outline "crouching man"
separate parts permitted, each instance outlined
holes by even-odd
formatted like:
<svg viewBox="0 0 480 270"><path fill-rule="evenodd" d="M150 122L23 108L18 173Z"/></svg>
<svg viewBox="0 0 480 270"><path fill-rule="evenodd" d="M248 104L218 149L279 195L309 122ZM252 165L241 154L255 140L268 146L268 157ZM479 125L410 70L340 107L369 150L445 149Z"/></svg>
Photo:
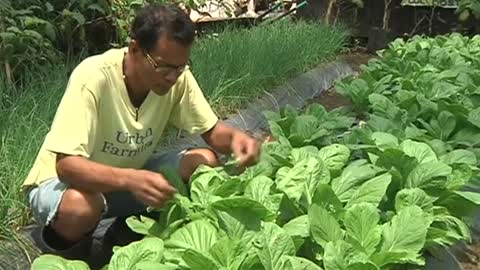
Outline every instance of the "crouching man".
<svg viewBox="0 0 480 270"><path fill-rule="evenodd" d="M194 25L185 13L175 6L165 5L148 5L139 11L131 26L131 40L126 48L114 49L86 58L73 70L49 132L46 137L24 185L34 218L42 227L41 239L43 252L73 258L89 252L92 233L102 218L118 217L112 227L126 227L125 218L143 211L149 206L159 208L177 192L158 171L159 167L165 165L173 166L186 183L198 165L218 166L219 162L216 153L234 154L243 167L255 164L259 151L259 143L245 133L222 123L212 111L188 66L190 52L195 36ZM200 134L211 149L185 149L181 151L157 154L154 149L168 123L192 134Z"/></svg>

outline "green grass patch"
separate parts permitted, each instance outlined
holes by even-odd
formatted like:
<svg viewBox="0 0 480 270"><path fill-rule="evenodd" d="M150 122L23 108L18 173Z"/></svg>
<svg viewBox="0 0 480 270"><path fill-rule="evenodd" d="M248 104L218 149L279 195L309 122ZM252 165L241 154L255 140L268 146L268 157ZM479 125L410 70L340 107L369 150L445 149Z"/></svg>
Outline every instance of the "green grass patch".
<svg viewBox="0 0 480 270"><path fill-rule="evenodd" d="M26 177L47 132L68 79L66 69L57 67L55 71L47 70L33 74L26 74L24 86L16 90L18 94L14 95L7 93L5 84L0 85L0 122L2 126L0 131L0 237L4 237L11 233L10 229L19 227L27 222L28 212L23 195L20 191L21 184Z"/></svg>
<svg viewBox="0 0 480 270"><path fill-rule="evenodd" d="M303 22L280 21L270 25L249 29L228 29L217 37L206 38L199 40L192 52L193 71L209 101L219 114L236 109L252 98L262 94L265 90L281 84L294 76L323 62L335 56L343 47L346 37L346 30L321 24L311 24Z"/></svg>
<svg viewBox="0 0 480 270"><path fill-rule="evenodd" d="M282 83L300 73L332 58L343 48L346 32L342 29L315 24L279 22L268 26L255 28L250 30L229 29L215 37L204 37L198 41L192 53L193 71L211 104L220 115L239 107L251 98L263 94L264 91ZM26 177L47 132L68 79L68 69L64 66L44 67L41 71L25 74L24 85L15 90L16 95L12 95L0 77L0 122L2 126L0 130L0 238L11 238L14 229L26 224L29 218L29 213L24 196L20 192L20 186Z"/></svg>

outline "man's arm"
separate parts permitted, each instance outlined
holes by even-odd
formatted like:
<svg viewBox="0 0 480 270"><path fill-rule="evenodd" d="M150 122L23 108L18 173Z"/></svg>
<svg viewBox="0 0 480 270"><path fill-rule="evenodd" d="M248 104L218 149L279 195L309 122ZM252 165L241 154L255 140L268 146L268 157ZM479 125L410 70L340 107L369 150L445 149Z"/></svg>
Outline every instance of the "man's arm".
<svg viewBox="0 0 480 270"><path fill-rule="evenodd" d="M108 192L128 190L128 181L131 177L132 171L131 169L116 168L98 163L81 156L66 155L58 153L57 156L56 168L57 174L60 180L67 183L73 187L79 189L94 192Z"/></svg>
<svg viewBox="0 0 480 270"><path fill-rule="evenodd" d="M208 131L201 135L205 142L215 150L223 154L229 154L232 152L231 145L232 139L235 133L239 131L225 124L220 121L218 121L216 125Z"/></svg>
<svg viewBox="0 0 480 270"><path fill-rule="evenodd" d="M150 206L159 208L168 200L172 198L176 191L161 174L146 170L126 169L113 167L94 162L80 156L71 156L58 154L56 166L57 174L61 181L65 182L74 188L85 191L106 193L116 191L130 191L141 201Z"/></svg>
<svg viewBox="0 0 480 270"><path fill-rule="evenodd" d="M214 127L205 133L202 134L202 137L208 145L209 145L215 150L223 154L228 154L233 153L241 166L249 166L255 163L259 154L259 142L241 130L230 126L219 120Z"/></svg>

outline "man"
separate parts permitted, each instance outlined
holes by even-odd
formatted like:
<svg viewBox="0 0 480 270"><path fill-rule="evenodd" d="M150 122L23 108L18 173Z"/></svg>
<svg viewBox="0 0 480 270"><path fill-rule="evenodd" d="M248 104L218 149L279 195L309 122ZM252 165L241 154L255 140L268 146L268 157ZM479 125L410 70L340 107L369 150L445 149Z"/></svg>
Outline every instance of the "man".
<svg viewBox="0 0 480 270"><path fill-rule="evenodd" d="M219 121L208 104L187 65L195 33L193 24L186 14L176 7L168 5L149 5L140 10L132 24L131 31L131 40L127 48L110 50L102 54L89 57L80 63L71 74L66 90L49 131L24 186L28 191L28 197L35 219L42 225L41 242L45 251L73 259L79 254L88 252L92 232L102 218L117 217L118 224L125 226L124 218L143 211L148 206L160 208L177 192L157 170L160 166L167 165L174 166L187 185L191 175L199 165L217 166L219 162L216 153L209 149L187 149L177 153L154 154L154 150L167 124L171 124L192 134L199 134L216 152L235 155L241 166L249 166L255 163L259 152L259 143L245 133Z"/></svg>

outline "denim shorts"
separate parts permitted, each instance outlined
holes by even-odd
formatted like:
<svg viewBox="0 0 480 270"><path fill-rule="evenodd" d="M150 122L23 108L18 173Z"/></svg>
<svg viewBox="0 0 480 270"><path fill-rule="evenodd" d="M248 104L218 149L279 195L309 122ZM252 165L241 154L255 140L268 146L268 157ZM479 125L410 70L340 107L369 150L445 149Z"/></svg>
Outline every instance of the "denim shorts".
<svg viewBox="0 0 480 270"><path fill-rule="evenodd" d="M28 199L32 212L33 217L39 225L48 226L55 219L63 194L68 189L68 184L62 182L57 178L51 178L41 183L36 187L31 190L28 194ZM120 191L102 194L104 201L104 207L102 215L102 219L106 218L130 216L143 211L148 207L136 199L133 194L127 191ZM161 166L170 166L171 168L178 169L183 156L188 149L184 150L168 152L163 154L154 154L147 162L143 169L154 171L158 171Z"/></svg>

